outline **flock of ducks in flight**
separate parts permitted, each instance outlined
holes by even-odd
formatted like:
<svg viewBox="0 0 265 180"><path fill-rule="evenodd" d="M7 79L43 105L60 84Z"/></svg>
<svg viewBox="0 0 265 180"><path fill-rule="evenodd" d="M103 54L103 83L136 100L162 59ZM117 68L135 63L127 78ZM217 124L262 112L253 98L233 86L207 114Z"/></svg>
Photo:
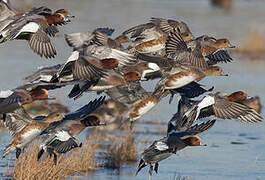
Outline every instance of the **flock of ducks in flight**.
<svg viewBox="0 0 265 180"><path fill-rule="evenodd" d="M158 172L158 163L188 146L202 146L200 138L198 134L210 129L215 124L216 120L210 120L199 123L197 120L207 117L213 116L219 119L232 119L240 121L253 123L263 121L263 118L251 104L246 92L241 90L230 94L222 93L212 93L213 88L205 89L198 82L207 76L227 76L216 63L230 63L232 59L227 49L234 48L227 39L218 39L205 35L195 38L186 23L164 18L152 18L149 22L131 28L125 31L119 36L115 38L110 37L115 29L107 28L98 28L90 32L66 34L65 39L67 43L74 51L65 63L42 68L33 74L25 78L27 83L14 89L0 92L0 111L5 125L12 136L12 140L3 153L3 157L15 150L17 159L24 148L35 139L41 139L37 160L41 159L43 154L53 156L55 165L59 154L65 153L83 144L75 137L87 127L105 125L102 121L94 112L104 106L105 96L100 97L90 102L76 111L66 114L54 112L46 116L31 117L25 110L24 106L35 101L55 98L50 97L48 91L67 86L74 86L67 96L77 100L82 94L92 92L105 93L113 100L126 106L120 115L122 124L130 122L133 127L133 122L149 111L163 98L170 95L170 103L176 93L180 95L177 113L169 120L166 136L153 142L142 154L136 175L143 168L148 165L150 166L149 174L152 175L153 165L156 173ZM61 9L54 12L46 7L35 8L30 11L21 13L12 8L8 2L0 1L0 42L5 43L12 40L26 40L34 53L46 58L54 58L57 53L51 39L59 32L58 25L67 25L73 18L66 9ZM147 92L141 85L141 81L149 81L147 80L159 79L153 92ZM204 93L208 94L194 100L193 98L203 95Z"/></svg>

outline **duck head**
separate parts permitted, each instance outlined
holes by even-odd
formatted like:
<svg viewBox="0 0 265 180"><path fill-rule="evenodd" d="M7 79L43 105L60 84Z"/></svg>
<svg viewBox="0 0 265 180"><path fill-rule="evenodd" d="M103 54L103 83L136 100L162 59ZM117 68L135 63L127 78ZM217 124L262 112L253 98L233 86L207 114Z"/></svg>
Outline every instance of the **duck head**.
<svg viewBox="0 0 265 180"><path fill-rule="evenodd" d="M188 146L204 146L206 145L201 145L201 141L200 137L196 136L192 136L188 137L184 139L183 140L184 143Z"/></svg>
<svg viewBox="0 0 265 180"><path fill-rule="evenodd" d="M232 48L235 48L235 46L231 45L230 41L228 39L224 38L225 39L220 39L216 40L216 42L212 45L217 49Z"/></svg>
<svg viewBox="0 0 265 180"><path fill-rule="evenodd" d="M39 89L41 90L35 90L30 93L30 95L33 101L36 100L43 100L52 99L56 99L54 98L49 98L49 95L48 90L44 89Z"/></svg>
<svg viewBox="0 0 265 180"><path fill-rule="evenodd" d="M204 70L203 71L206 76L228 76L228 74L224 74L222 68L218 66L210 66L210 67Z"/></svg>
<svg viewBox="0 0 265 180"><path fill-rule="evenodd" d="M58 10L53 14L49 16L44 17L47 19L49 25L63 25L69 22L71 22L70 18L74 18L75 17L68 14L70 13L66 10L64 9L60 9Z"/></svg>

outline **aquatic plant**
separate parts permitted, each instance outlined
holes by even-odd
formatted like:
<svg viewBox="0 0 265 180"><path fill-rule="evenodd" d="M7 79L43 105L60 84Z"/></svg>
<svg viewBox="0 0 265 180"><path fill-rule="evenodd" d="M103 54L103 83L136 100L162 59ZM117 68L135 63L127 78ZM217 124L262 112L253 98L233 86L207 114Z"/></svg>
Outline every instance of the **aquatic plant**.
<svg viewBox="0 0 265 180"><path fill-rule="evenodd" d="M121 137L116 137L116 138L112 140L112 145L107 149L108 153L107 162L105 163L105 167L116 169L118 169L124 165L127 164L131 163L135 163L137 160L137 149L134 137L132 131L127 130L127 132L125 132L125 136Z"/></svg>
<svg viewBox="0 0 265 180"><path fill-rule="evenodd" d="M63 179L73 175L80 174L84 174L88 172L97 168L94 158L98 148L97 143L95 143L96 136L92 136L84 142L82 147L74 150L68 153L64 157L63 155L59 157L56 165L54 165L53 159L48 157L44 160L40 162L37 161L37 156L39 148L39 143L35 143L31 148L26 149L23 156L16 160L14 167L12 171L12 177L17 180L27 180L32 179L39 180L44 179L48 180L59 179Z"/></svg>

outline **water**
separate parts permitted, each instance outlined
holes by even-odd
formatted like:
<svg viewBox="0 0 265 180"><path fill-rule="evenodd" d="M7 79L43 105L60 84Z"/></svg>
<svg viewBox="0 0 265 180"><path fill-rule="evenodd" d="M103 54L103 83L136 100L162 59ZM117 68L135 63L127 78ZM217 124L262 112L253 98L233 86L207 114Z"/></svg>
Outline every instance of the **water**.
<svg viewBox="0 0 265 180"><path fill-rule="evenodd" d="M39 66L53 65L64 62L71 52L62 37L63 33L84 32L101 26L115 28L115 36L127 28L137 24L146 22L151 17L162 17L186 21L195 36L204 34L213 35L218 38L226 37L230 39L231 43L238 46L242 43L245 35L252 31L265 32L265 1L235 1L233 12L229 14L217 9L212 9L206 0L197 1L197 0L182 1L166 0L162 1L156 0L97 0L85 1L79 0L71 1L67 0L45 1L36 0L33 5L37 6L46 5L54 9L63 8L69 9L76 17L71 24L61 28L61 36L51 39L55 44L58 54L55 60L49 60L41 59L31 51L25 41L14 41L0 45L1 58L0 63L0 88L4 90L16 87L22 83L22 78L30 74ZM202 141L208 145L207 147L199 147L187 148L166 160L161 162L158 175L154 174L152 179L174 179L175 176L179 175L198 180L205 179L265 179L265 132L264 123L252 124L245 124L230 120L219 120L213 128L201 135ZM265 87L265 61L251 61L250 59L233 55L235 62L221 65L230 77L209 77L201 82L209 87L215 85L215 91L220 91L228 93L242 89L248 92L249 96L260 96L262 104L265 104L265 97L264 93ZM126 166L117 171L104 169L93 172L89 175L89 179L133 179L138 180L147 179L148 168L143 169L135 178L134 174L137 164L133 166ZM177 100L168 106L168 97L161 102L149 113L143 116L142 120L156 120L167 122L175 112L177 105ZM52 93L60 99L72 109L80 107L96 96L95 94L84 96L76 101L70 100L66 97L71 87L62 88ZM0 141L1 145L0 150L2 151L11 138L6 131L1 136ZM152 140L158 139L162 136L147 134L135 137L139 139ZM145 125L140 129L154 131L162 127ZM138 144L139 155L149 144ZM154 86L154 82L143 83L147 90ZM8 162L4 159L0 159L1 166ZM5 173L5 168L0 168L1 173ZM262 115L265 115L263 110Z"/></svg>

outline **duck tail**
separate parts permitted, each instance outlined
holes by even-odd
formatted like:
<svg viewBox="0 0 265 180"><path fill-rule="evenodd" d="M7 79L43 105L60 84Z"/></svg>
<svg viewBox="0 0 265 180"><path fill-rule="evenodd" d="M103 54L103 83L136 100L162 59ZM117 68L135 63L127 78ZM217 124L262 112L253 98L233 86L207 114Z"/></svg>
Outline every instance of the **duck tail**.
<svg viewBox="0 0 265 180"><path fill-rule="evenodd" d="M140 171L140 170L146 166L147 166L143 159L141 159L137 169L137 171L135 175L137 175Z"/></svg>
<svg viewBox="0 0 265 180"><path fill-rule="evenodd" d="M82 120L81 119L81 123L87 127L90 126L97 126L101 125L100 120L97 116L93 115L89 115L89 116Z"/></svg>
<svg viewBox="0 0 265 180"><path fill-rule="evenodd" d="M16 151L16 147L11 144L10 144L7 146L6 147L3 153L2 158L5 158L6 155L14 151L15 149Z"/></svg>
<svg viewBox="0 0 265 180"><path fill-rule="evenodd" d="M38 153L37 161L38 160L39 161L42 156L44 152L44 151L43 147Z"/></svg>

